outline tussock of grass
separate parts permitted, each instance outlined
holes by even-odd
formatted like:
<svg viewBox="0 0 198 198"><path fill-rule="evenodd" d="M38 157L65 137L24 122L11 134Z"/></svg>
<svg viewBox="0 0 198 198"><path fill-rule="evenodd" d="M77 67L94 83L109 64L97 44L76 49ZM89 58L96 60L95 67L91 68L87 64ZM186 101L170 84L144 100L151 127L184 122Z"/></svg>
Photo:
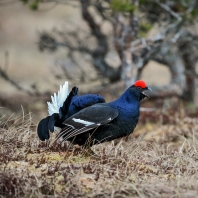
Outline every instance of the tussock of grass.
<svg viewBox="0 0 198 198"><path fill-rule="evenodd" d="M54 135L51 141L42 143L38 139L36 133L36 126L29 115L18 119L14 119L5 123L1 124L0 133L0 197L101 197L198 197L198 120L186 117L174 117L174 121L167 125L153 124L147 124L143 126L139 126L135 132L126 143L123 139L103 144L92 147L94 151L99 157L98 158L88 157L78 147L68 151L66 142L61 148L58 144L52 144Z"/></svg>

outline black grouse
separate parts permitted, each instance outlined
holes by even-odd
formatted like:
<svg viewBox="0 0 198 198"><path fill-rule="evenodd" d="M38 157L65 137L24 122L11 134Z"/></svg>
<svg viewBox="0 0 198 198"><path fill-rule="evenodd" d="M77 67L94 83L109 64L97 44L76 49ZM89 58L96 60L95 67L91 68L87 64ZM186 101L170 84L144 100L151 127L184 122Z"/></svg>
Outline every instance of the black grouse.
<svg viewBox="0 0 198 198"><path fill-rule="evenodd" d="M139 113L140 103L144 98L149 96L145 92L146 90L150 90L146 85L146 83L142 80L137 80L135 84L130 87L116 100L109 103L94 104L94 105L85 108L70 116L62 123L61 130L58 134L56 139L62 138L61 142L65 141L69 141L75 144L82 145L86 145L86 144L90 146L107 141L110 141L122 137L126 136L132 133L138 121L139 117Z"/></svg>

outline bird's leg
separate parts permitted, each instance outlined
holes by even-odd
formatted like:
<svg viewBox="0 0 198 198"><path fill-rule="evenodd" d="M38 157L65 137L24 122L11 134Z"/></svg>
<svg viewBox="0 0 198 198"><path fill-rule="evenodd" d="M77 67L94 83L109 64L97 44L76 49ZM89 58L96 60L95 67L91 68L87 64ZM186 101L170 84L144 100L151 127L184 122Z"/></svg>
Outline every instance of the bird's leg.
<svg viewBox="0 0 198 198"><path fill-rule="evenodd" d="M83 151L82 154L87 157L98 157L96 158L100 157L96 155L98 154L94 154L96 153L91 149L91 145L92 146L90 141L87 141L82 148Z"/></svg>
<svg viewBox="0 0 198 198"><path fill-rule="evenodd" d="M89 135L89 136L83 147L83 149L85 156L89 156L99 158L99 156L95 154L93 150L92 151L91 146L95 144L94 141L96 141L91 138L91 137L95 131L96 131L98 127L90 134Z"/></svg>
<svg viewBox="0 0 198 198"><path fill-rule="evenodd" d="M72 150L74 147L73 141L72 143L71 141L68 145L68 150Z"/></svg>
<svg viewBox="0 0 198 198"><path fill-rule="evenodd" d="M90 148L92 147L83 147L83 156L89 157L90 156L96 156L96 155L92 149Z"/></svg>

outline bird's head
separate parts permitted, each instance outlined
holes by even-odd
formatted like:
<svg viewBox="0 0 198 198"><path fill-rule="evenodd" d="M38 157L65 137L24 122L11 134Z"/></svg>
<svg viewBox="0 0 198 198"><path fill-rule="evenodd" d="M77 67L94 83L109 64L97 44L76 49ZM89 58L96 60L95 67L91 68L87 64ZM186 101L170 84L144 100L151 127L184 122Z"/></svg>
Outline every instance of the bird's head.
<svg viewBox="0 0 198 198"><path fill-rule="evenodd" d="M147 90L151 91L152 90L148 87L147 87L146 83L142 80L139 80L135 82L134 85L133 84L130 88L130 91L136 96L139 101L143 100L145 98L150 96L146 94Z"/></svg>

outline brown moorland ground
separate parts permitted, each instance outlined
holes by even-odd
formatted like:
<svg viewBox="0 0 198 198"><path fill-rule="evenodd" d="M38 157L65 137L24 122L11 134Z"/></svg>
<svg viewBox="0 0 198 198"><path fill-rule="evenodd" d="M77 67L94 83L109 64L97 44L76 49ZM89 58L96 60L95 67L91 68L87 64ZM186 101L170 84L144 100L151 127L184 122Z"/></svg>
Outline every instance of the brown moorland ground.
<svg viewBox="0 0 198 198"><path fill-rule="evenodd" d="M97 157L87 155L84 151L77 147L68 150L66 143L60 147L57 143L53 143L55 134L52 134L50 142L39 142L36 133L36 126L30 114L13 119L11 118L4 123L1 118L0 139L0 197L149 197L153 198L158 197L198 197L198 120L189 116L182 110L177 113L167 112L158 114L157 111L154 115L156 122L154 123L149 120L147 113L142 113L140 122L134 133L127 140L123 139L95 146L91 149L97 154Z"/></svg>

